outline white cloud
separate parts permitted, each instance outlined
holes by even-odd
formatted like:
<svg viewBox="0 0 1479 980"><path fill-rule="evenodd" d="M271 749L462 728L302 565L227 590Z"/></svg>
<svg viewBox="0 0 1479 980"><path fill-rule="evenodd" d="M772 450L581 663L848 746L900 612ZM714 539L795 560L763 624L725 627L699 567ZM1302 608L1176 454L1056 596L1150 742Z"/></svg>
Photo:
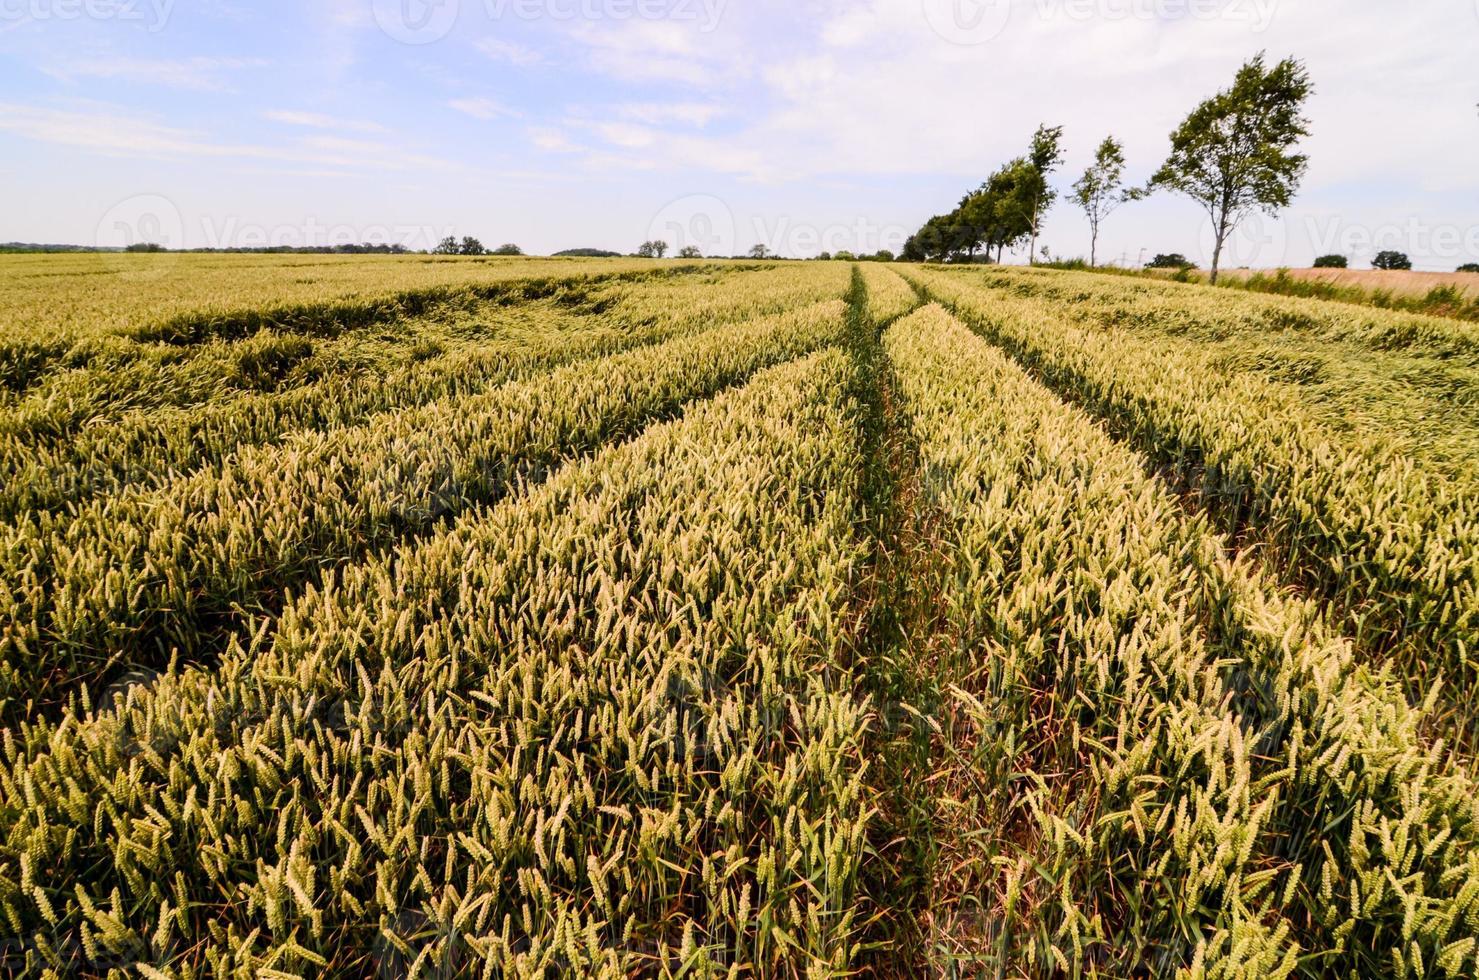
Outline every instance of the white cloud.
<svg viewBox="0 0 1479 980"><path fill-rule="evenodd" d="M575 153L581 151L581 147L571 141L563 131L554 127L531 127L528 131L530 142L537 148L547 152L560 153Z"/></svg>
<svg viewBox="0 0 1479 980"><path fill-rule="evenodd" d="M447 104L455 110L477 119L486 121L501 117L516 115L515 113L495 100L483 97L456 98Z"/></svg>
<svg viewBox="0 0 1479 980"><path fill-rule="evenodd" d="M646 127L623 123L602 123L595 126L596 131L608 142L624 149L641 149L652 146L657 140L656 132Z"/></svg>
<svg viewBox="0 0 1479 980"><path fill-rule="evenodd" d="M316 113L286 110L271 110L263 113L263 118L286 125L307 128L381 134L390 132L385 126L372 122L347 119Z"/></svg>
<svg viewBox="0 0 1479 980"><path fill-rule="evenodd" d="M528 67L540 64L544 59L538 51L520 44L493 38L483 38L474 43L474 47L484 55L496 61L504 62L521 67Z"/></svg>
<svg viewBox="0 0 1479 980"><path fill-rule="evenodd" d="M54 77L68 81L80 78L98 78L203 91L220 91L228 88L223 75L247 69L263 67L268 63L260 59L195 57L176 60L156 60L122 57L83 58L70 64L49 66L43 69Z"/></svg>
<svg viewBox="0 0 1479 980"><path fill-rule="evenodd" d="M287 146L272 146L217 142L206 136L126 114L114 107L96 106L86 111L55 109L0 103L0 131L7 131L35 141L79 148L106 155L168 159L184 157L230 158L285 161L312 164L322 167L356 167L381 170L436 167L446 167L444 162L429 157L407 154L402 148L379 142L322 135L305 138Z"/></svg>
<svg viewBox="0 0 1479 980"><path fill-rule="evenodd" d="M726 112L721 106L709 103L687 102L672 103L630 103L617 106L617 113L624 119L656 126L667 124L682 124L701 128Z"/></svg>

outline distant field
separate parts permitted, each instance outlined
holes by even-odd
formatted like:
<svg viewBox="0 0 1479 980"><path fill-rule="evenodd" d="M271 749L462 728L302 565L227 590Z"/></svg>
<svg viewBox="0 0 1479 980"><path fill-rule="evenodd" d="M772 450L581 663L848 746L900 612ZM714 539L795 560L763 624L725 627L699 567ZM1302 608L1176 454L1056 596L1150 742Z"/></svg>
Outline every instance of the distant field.
<svg viewBox="0 0 1479 980"><path fill-rule="evenodd" d="M198 319L250 309L287 310L295 306L392 297L397 293L484 286L515 279L651 268L650 260L590 260L492 257L273 255L76 253L60 255L32 254L0 255L0 339L20 335L31 341L96 331L120 333L185 315Z"/></svg>
<svg viewBox="0 0 1479 980"><path fill-rule="evenodd" d="M0 931L5 976L286 977L1225 977L1472 976L1479 971L1479 705L1479 326L1453 319L1135 277L1049 270L876 264L25 255L0 259Z"/></svg>
<svg viewBox="0 0 1479 980"><path fill-rule="evenodd" d="M1290 269L1289 274L1297 279L1329 283L1339 286L1353 286L1368 290L1386 289L1398 295L1423 296L1436 287L1450 286L1462 290L1471 297L1479 296L1479 273L1451 273L1408 271L1393 271L1349 269ZM1253 273L1248 270L1224 270L1223 275L1245 279Z"/></svg>

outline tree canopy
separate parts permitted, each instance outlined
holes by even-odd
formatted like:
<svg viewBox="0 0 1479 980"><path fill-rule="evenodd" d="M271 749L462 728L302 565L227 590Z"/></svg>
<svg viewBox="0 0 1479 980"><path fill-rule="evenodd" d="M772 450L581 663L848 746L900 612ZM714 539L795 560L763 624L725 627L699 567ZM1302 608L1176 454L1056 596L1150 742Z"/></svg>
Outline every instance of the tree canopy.
<svg viewBox="0 0 1479 980"><path fill-rule="evenodd" d="M1232 231L1250 215L1260 210L1271 215L1290 204L1307 169L1308 157L1293 150L1309 132L1309 122L1301 113L1314 88L1304 65L1291 57L1269 68L1262 53L1241 66L1232 86L1198 105L1171 136L1171 155L1152 179L1152 186L1165 187L1191 197L1207 211L1215 237L1210 279L1216 282L1222 251Z"/></svg>

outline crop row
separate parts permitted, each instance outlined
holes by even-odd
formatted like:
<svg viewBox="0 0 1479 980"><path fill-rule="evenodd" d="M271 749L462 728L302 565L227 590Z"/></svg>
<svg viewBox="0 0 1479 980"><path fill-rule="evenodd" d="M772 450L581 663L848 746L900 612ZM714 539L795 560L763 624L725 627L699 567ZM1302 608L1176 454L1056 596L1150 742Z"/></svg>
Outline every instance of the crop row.
<svg viewBox="0 0 1479 980"><path fill-rule="evenodd" d="M1373 431L1360 440L1339 438L1310 417L1296 394L1253 375L1229 375L1206 348L1068 323L1048 305L977 287L960 278L920 270L910 274L987 337L1006 348L1066 396L1102 418L1197 495L1226 530L1264 544L1263 559L1283 580L1303 583L1331 602L1360 648L1394 655L1414 700L1423 701L1443 676L1454 684L1452 730L1468 743L1474 738L1475 716L1466 692L1479 678L1472 637L1479 635L1479 500L1471 488L1418 465Z"/></svg>
<svg viewBox="0 0 1479 980"><path fill-rule="evenodd" d="M1171 349L1188 348L1208 357L1219 374L1257 376L1294 394L1305 412L1340 439L1369 440L1372 435L1417 462L1479 487L1479 403L1472 395L1479 383L1479 326L1306 300L1283 299L1273 306L1248 295L1111 277L1023 270L1000 270L965 278L999 291L1048 304L1065 320L1117 334L1126 333Z"/></svg>
<svg viewBox="0 0 1479 980"><path fill-rule="evenodd" d="M569 457L635 430L751 373L841 339L846 306L835 300L554 371L476 394L380 417L364 426L298 434L279 446L243 450L224 464L149 490L101 498L72 514L22 519L0 536L0 665L0 702L11 719L75 693L79 682L96 682L120 667L163 667L175 653L191 660L202 657L242 615L272 609L287 591L337 565L428 530L462 511L488 502Z"/></svg>
<svg viewBox="0 0 1479 980"><path fill-rule="evenodd" d="M729 272L599 284L571 294L581 305L544 301L502 306L479 304L436 317L386 324L378 344L358 334L351 345L359 359L367 348L380 348L370 359L384 362L384 372L367 375L363 370L334 371L301 387L260 393L227 393L206 404L119 413L82 394L76 402L41 391L0 415L0 518L11 519L23 511L56 510L92 495L136 484L155 484L173 472L218 464L239 447L269 443L296 430L358 423L373 413L471 393L534 370L692 332L716 324L840 296L846 288L846 276L831 267L793 267L757 272ZM292 345L294 337L275 337L226 346L222 358L240 357L242 347Z"/></svg>
<svg viewBox="0 0 1479 980"><path fill-rule="evenodd" d="M863 263L857 267L863 278L866 294L866 313L870 322L876 325L886 324L915 308L919 303L918 295L911 285L889 267L872 263Z"/></svg>
<svg viewBox="0 0 1479 980"><path fill-rule="evenodd" d="M210 673L187 670L130 693L117 710L4 739L7 765L0 773L0 916L28 940L23 968L71 972L144 963L166 976L293 974L506 976L779 974L797 967L839 972L856 956L856 882L865 818L859 739L867 721L840 655L848 598L863 552L853 532L859 464L851 362L835 350L775 369L626 445L565 469L540 488L400 552L349 568L294 601L276 623Z"/></svg>
<svg viewBox="0 0 1479 980"><path fill-rule="evenodd" d="M368 341L421 358L452 342L496 339L542 320L586 322L597 316L612 320L612 326L640 326L678 309L691 314L709 306L722 310L750 306L762 290L803 290L825 279L842 279L836 270L795 266L755 273L736 267L713 270L681 266L643 276L627 275L520 284L512 293L484 298L471 289L416 315L373 319L341 331L301 323L297 332L280 327L261 329L239 338L217 338L191 347L104 333L78 342L67 356L0 417L0 432L65 438L82 422L93 424L138 409L191 406L243 392L275 391L334 372L375 370L389 359L366 357Z"/></svg>
<svg viewBox="0 0 1479 980"><path fill-rule="evenodd" d="M1263 576L1226 557L1226 544L1143 467L1145 463L938 307L930 307L896 324L884 338L919 444L928 504L938 509L947 568L941 593L954 647L939 668L955 708L940 727L973 791L967 824L943 829L953 869L975 869L941 903L979 900L952 924L978 937L980 964L1032 975L1180 975L1188 977L1469 976L1479 969L1479 806L1472 782L1420 736L1424 711L1410 707L1391 674L1361 664L1349 643L1327 632L1317 605L1284 598Z"/></svg>

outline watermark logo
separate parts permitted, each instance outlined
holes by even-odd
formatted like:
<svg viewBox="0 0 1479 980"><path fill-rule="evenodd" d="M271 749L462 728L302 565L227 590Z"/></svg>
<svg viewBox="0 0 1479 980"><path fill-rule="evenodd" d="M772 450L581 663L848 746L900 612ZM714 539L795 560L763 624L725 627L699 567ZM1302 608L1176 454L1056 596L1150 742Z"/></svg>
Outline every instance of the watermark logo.
<svg viewBox="0 0 1479 980"><path fill-rule="evenodd" d="M403 44L422 45L438 41L446 37L456 25L460 11L460 0L373 0L373 13L377 24L388 37Z"/></svg>
<svg viewBox="0 0 1479 980"><path fill-rule="evenodd" d="M1420 261L1439 266L1454 266L1475 261L1479 254L1479 225L1466 226L1448 223L1433 223L1416 216L1400 221L1371 224L1351 222L1339 217L1310 217L1305 218L1305 231L1317 255L1338 254L1355 261L1367 262L1380 251L1399 251Z"/></svg>
<svg viewBox="0 0 1479 980"><path fill-rule="evenodd" d="M1288 252L1287 232L1285 222L1261 213L1254 213L1241 221L1228 236L1223 245L1219 264L1221 269L1275 267L1285 264ZM1200 260L1204 267L1209 267L1214 256L1216 244L1216 232L1210 221L1204 221L1199 234Z"/></svg>
<svg viewBox="0 0 1479 980"><path fill-rule="evenodd" d="M1012 13L1010 0L921 0L924 17L936 34L953 45L972 46L988 43L1001 35L1008 25Z"/></svg>
<svg viewBox="0 0 1479 980"><path fill-rule="evenodd" d="M173 12L176 0L0 0L0 23L11 22L15 23L88 20L120 22L142 27L150 33L156 33L166 26Z"/></svg>
<svg viewBox="0 0 1479 980"><path fill-rule="evenodd" d="M551 21L565 23L581 21L594 23L640 21L696 24L700 33L712 33L720 26L729 0L482 0L481 15L491 23ZM461 13L461 0L372 0L375 20L386 36L402 43L422 45L442 40L454 29Z"/></svg>
<svg viewBox="0 0 1479 980"><path fill-rule="evenodd" d="M736 224L733 212L724 201L712 195L695 194L683 197L668 204L653 218L648 231L648 239L667 242L674 256L692 247L707 258L734 255L736 243Z"/></svg>
<svg viewBox="0 0 1479 980"><path fill-rule="evenodd" d="M1018 0L1022 16L1034 18L1040 23L1061 22L1073 23L1142 21L1149 23L1184 21L1214 21L1244 25L1253 33L1263 33L1271 26L1279 0ZM996 39L1006 30L1013 16L1013 0L921 0L925 19L939 36L952 43L966 46L983 44Z"/></svg>
<svg viewBox="0 0 1479 980"><path fill-rule="evenodd" d="M513 18L526 21L549 20L565 22L578 21L662 21L682 23L698 23L702 33L710 33L719 26L729 0L484 0L485 13L489 20L498 21Z"/></svg>
<svg viewBox="0 0 1479 980"><path fill-rule="evenodd" d="M133 195L121 201L108 210L99 222L95 231L94 244L100 248L126 249L159 246L166 249L178 249L185 245L184 220L177 206L165 196L154 194Z"/></svg>

